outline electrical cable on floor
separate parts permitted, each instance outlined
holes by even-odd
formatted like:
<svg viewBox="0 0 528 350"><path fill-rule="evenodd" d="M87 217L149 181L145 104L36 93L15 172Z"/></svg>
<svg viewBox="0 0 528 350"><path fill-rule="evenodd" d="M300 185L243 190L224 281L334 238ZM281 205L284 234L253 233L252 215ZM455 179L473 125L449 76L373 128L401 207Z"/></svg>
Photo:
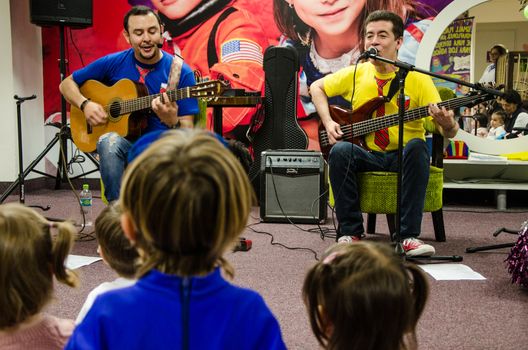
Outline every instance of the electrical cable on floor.
<svg viewBox="0 0 528 350"><path fill-rule="evenodd" d="M289 250L305 250L310 252L314 254L315 261L319 261L319 258L317 252L310 248L304 247L291 247L287 246L284 244L277 242L274 241L275 239L274 235L266 231L262 231L256 230L252 227L260 224L262 223L256 223L248 225L245 227L256 233L266 235L271 237L270 245L275 245L280 246Z"/></svg>
<svg viewBox="0 0 528 350"><path fill-rule="evenodd" d="M74 195L76 199L79 206L79 210L82 216L82 222L80 231L77 232L77 236L76 241L83 242L95 240L94 232L93 228L90 232L83 232L86 227L86 217L80 205L80 197L75 189L73 184L69 176L69 171L68 167L69 165L66 158L63 147L62 142L59 142L60 155L62 159L62 164L67 167L65 172L68 183L71 191ZM62 133L65 126L63 126L59 132Z"/></svg>
<svg viewBox="0 0 528 350"><path fill-rule="evenodd" d="M270 171L273 188L276 200L282 215L283 215L290 224L300 230L306 232L313 232L302 228L294 223L286 213L283 208L280 201L275 180L275 175L273 172L273 163L272 158L269 158L270 162ZM315 204L319 199L327 193L325 192L321 194L316 198L312 202L311 210L310 211L314 220L318 220L317 219L313 212ZM324 241L324 234L318 222L317 225L320 232L320 236Z"/></svg>

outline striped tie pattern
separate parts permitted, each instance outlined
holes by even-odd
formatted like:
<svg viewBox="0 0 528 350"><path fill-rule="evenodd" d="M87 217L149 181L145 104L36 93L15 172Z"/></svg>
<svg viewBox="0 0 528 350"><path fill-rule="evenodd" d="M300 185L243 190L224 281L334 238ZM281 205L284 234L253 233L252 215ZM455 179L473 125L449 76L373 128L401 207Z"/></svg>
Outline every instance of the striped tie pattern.
<svg viewBox="0 0 528 350"><path fill-rule="evenodd" d="M380 149L385 150L387 146L388 146L390 142L389 137L388 128L384 128L375 132L375 138L374 142ZM384 96L383 87L391 80L389 79L385 80L375 77L377 83L378 91L378 96ZM376 117L383 117L385 114L385 107L383 103L376 111Z"/></svg>
<svg viewBox="0 0 528 350"><path fill-rule="evenodd" d="M136 65L138 71L140 75L139 82L141 83L145 83L145 78L147 74L151 71L151 69L145 68L143 68L138 65Z"/></svg>

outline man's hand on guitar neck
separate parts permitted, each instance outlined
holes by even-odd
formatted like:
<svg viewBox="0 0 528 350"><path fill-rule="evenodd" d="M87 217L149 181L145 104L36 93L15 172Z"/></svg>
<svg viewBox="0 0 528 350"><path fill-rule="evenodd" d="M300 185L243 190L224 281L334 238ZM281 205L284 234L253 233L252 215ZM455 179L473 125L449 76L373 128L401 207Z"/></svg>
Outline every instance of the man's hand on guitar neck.
<svg viewBox="0 0 528 350"><path fill-rule="evenodd" d="M85 103L83 108L83 112L87 122L92 126L99 126L104 125L108 123L108 118L106 113L103 107L98 103L91 101Z"/></svg>
<svg viewBox="0 0 528 350"><path fill-rule="evenodd" d="M170 127L177 125L179 121L178 114L178 107L176 102L171 102L166 92L163 92L160 96L153 99L151 105L153 110L163 123Z"/></svg>
<svg viewBox="0 0 528 350"><path fill-rule="evenodd" d="M440 131L443 136L447 138L452 138L457 134L459 126L457 122L455 121L454 117L454 113L452 110L448 110L444 107L440 108L435 104L429 104L429 112L436 122L436 123L441 129Z"/></svg>

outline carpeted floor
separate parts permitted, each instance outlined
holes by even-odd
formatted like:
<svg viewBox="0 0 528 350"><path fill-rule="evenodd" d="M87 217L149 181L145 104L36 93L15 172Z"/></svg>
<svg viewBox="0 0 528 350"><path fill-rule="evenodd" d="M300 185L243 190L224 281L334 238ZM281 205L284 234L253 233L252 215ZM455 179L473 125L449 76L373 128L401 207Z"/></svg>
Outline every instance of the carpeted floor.
<svg viewBox="0 0 528 350"><path fill-rule="evenodd" d="M420 349L524 349L528 341L528 334L525 329L528 319L528 290L512 284L504 262L509 249L466 254L465 247L512 242L517 238L513 235L503 234L495 238L491 234L498 227L519 228L522 222L528 219L528 203L523 192L512 197L519 196L519 200L516 207L505 212L494 211L493 200L479 198L482 194L454 191L446 194L444 212L447 242L441 243L433 242L431 215L424 214L422 239L435 245L438 255L463 255L464 263L487 278L483 281L437 281L430 277L431 292L425 312L419 323L418 336ZM269 224L259 223L258 211L255 207L250 220L251 225L242 235L253 241L253 248L247 252L228 253L227 258L234 265L236 273L234 283L254 289L261 293L281 324L284 339L290 349L317 349L318 345L310 330L301 296L301 287L305 272L315 261L315 254L319 255L334 242L331 238L321 239L312 225ZM75 318L88 292L102 282L114 279L116 275L101 262L78 269L82 283L78 289L71 289L57 284L55 301L47 308L50 313L66 318ZM27 194L26 204L51 205L51 209L44 214L49 217L79 220L77 202L72 193L66 190L41 190ZM73 254L96 256L96 243L93 239L76 242ZM378 216L378 235L369 235L367 239L388 241L387 228L384 217ZM99 199L95 199L94 215L105 205ZM332 229L333 225L330 217L325 226ZM12 196L6 201L17 201L18 197ZM274 242L282 245L271 245L271 234ZM493 197L488 193L483 196Z"/></svg>

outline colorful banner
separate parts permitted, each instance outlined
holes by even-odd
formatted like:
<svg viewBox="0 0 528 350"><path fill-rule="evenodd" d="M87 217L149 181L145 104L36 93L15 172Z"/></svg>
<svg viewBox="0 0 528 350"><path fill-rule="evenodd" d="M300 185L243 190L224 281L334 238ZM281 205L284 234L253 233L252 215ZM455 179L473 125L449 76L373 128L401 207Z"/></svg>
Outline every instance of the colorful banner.
<svg viewBox="0 0 528 350"><path fill-rule="evenodd" d="M165 2L158 0L93 0L93 26L85 29L73 29L65 26L67 75L98 58L109 53L125 49L128 45L122 35L122 18L132 5L140 4L149 6L160 11L163 6L168 7L172 4L180 9L199 6L229 3L248 11L253 18L247 21L260 23L269 45L277 44L281 34L275 23L275 16L292 16L296 21L301 12L304 21L309 21L313 16L316 20L326 7L341 8L345 5L353 10L343 11L343 22L348 26L357 26L356 20L364 17L363 8L369 8L370 10L387 9L411 15L404 21L414 29L405 32L410 34L405 47L412 58L431 20L451 2L464 0L403 0L399 1L368 0L361 3L353 0L341 2L328 2L292 0L293 7L288 8L286 0L185 0L174 2ZM58 25L42 29L44 72L44 103L45 119L60 111L60 94L58 88L61 78L58 65L60 36ZM312 25L316 27L318 22L324 23L323 28L338 27L335 17L327 26L325 21L317 20ZM183 57L186 61L192 63L204 57ZM274 10L283 5L287 8L283 13ZM312 28L312 36L316 32L318 28ZM287 17L278 20L289 22ZM298 34L291 38L298 41ZM183 37L182 46L186 44Z"/></svg>
<svg viewBox="0 0 528 350"><path fill-rule="evenodd" d="M466 18L453 21L444 31L440 37L436 45L432 55L430 72L432 72L469 82L471 65L471 39L473 27L473 18ZM462 95L466 93L468 88L462 85L436 78L434 78L435 85L449 88L454 91L457 95Z"/></svg>

